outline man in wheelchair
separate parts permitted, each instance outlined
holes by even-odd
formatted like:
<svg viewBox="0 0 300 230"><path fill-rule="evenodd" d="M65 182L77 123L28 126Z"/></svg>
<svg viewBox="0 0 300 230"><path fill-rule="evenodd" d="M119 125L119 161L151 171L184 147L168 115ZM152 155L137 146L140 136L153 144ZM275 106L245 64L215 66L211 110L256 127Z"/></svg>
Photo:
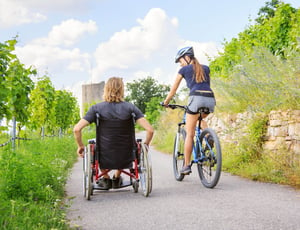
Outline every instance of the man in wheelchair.
<svg viewBox="0 0 300 230"><path fill-rule="evenodd" d="M115 136L122 137L122 132L129 128L123 125L125 121L133 118L136 122L138 124L146 130L146 137L144 144L148 147L152 139L154 131L153 128L145 118L141 111L137 107L131 103L124 101L124 84L122 78L115 77L111 77L105 84L103 97L104 101L95 105L91 106L86 114L74 127L74 134L77 145L78 146L77 153L80 157L83 157L85 147L82 140L82 129L94 122L102 128L107 136L104 138L100 131L97 128L97 142L103 141L104 145L103 150L106 154L110 154L115 156L105 157L107 156L100 157L100 169L102 173L104 173L97 183L101 187L105 189L116 188L120 187L122 183L121 171L117 169L126 168L131 163L132 159L126 159L126 155L123 157L117 153L128 146L126 138L117 144L112 144ZM106 172L109 169L116 169L112 179L110 177ZM111 130L116 130L117 127L118 133L116 136ZM99 117L102 122L98 123ZM110 159L117 162L112 163Z"/></svg>

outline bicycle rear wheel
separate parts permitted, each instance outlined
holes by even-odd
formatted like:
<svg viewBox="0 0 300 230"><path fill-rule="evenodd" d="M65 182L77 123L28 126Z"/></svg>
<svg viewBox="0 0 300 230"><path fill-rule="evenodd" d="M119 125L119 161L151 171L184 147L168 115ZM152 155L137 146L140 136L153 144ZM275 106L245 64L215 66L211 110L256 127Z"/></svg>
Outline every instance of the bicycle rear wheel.
<svg viewBox="0 0 300 230"><path fill-rule="evenodd" d="M203 130L200 136L201 152L203 154L201 159L197 166L198 170L198 172L201 182L205 187L210 188L214 188L217 184L220 178L222 166L222 156L220 143L217 134L210 128L206 128L208 129Z"/></svg>
<svg viewBox="0 0 300 230"><path fill-rule="evenodd" d="M180 128L179 132L176 134L174 143L173 158L173 168L174 176L177 181L182 181L184 178L184 174L181 174L180 171L184 165L184 145L186 137L186 131L183 129L185 128Z"/></svg>

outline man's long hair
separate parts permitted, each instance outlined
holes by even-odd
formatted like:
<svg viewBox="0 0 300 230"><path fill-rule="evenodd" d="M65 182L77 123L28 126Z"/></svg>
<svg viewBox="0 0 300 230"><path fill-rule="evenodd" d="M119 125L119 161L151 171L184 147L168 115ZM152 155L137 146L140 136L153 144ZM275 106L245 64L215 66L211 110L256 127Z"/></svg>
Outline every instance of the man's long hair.
<svg viewBox="0 0 300 230"><path fill-rule="evenodd" d="M124 100L124 84L122 78L116 77L112 77L110 78L109 78L105 85L103 97L104 101L109 102L120 102Z"/></svg>

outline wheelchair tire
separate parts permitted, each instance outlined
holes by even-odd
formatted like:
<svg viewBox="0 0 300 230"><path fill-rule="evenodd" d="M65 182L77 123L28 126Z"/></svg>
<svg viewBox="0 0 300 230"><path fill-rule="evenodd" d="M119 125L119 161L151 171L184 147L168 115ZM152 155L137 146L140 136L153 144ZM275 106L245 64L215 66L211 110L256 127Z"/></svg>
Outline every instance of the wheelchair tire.
<svg viewBox="0 0 300 230"><path fill-rule="evenodd" d="M143 192L143 196L148 197L152 190L152 166L151 162L150 155L148 152L147 147L142 142L141 146L140 161L140 177L141 187Z"/></svg>
<svg viewBox="0 0 300 230"><path fill-rule="evenodd" d="M135 193L137 193L139 188L139 183L137 181L133 181L132 184L133 188Z"/></svg>
<svg viewBox="0 0 300 230"><path fill-rule="evenodd" d="M83 161L83 169L84 173L83 180L83 189L84 197L89 201L92 194L92 176L91 159L91 147L89 143L88 145L85 149Z"/></svg>
<svg viewBox="0 0 300 230"><path fill-rule="evenodd" d="M87 152L87 147L85 147L83 159L82 163L83 161L83 195L85 198L87 194L86 189L86 183L87 185L86 180L86 175L87 163L86 158L87 160L87 155L86 150Z"/></svg>

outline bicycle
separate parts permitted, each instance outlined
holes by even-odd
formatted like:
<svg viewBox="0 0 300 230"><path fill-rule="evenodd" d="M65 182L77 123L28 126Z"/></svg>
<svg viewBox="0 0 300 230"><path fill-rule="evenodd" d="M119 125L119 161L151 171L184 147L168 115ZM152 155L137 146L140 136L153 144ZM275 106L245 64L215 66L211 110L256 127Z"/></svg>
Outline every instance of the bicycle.
<svg viewBox="0 0 300 230"><path fill-rule="evenodd" d="M195 129L195 136L193 145L192 158L190 165L197 164L198 172L201 182L205 187L210 188L214 188L217 184L219 180L221 175L222 163L222 158L221 147L218 136L213 129L209 128L202 130L201 125L202 118L201 113L210 113L207 107L201 107L199 113L198 124ZM186 132L184 128L186 121L186 115L187 107L182 105L174 104L164 105L161 103L162 106L168 107L172 109L176 109L179 108L184 110L182 121L178 123L178 127L174 142L173 159L173 168L175 179L178 181L182 181L185 175L180 173L180 169L184 166L184 144L186 136Z"/></svg>

